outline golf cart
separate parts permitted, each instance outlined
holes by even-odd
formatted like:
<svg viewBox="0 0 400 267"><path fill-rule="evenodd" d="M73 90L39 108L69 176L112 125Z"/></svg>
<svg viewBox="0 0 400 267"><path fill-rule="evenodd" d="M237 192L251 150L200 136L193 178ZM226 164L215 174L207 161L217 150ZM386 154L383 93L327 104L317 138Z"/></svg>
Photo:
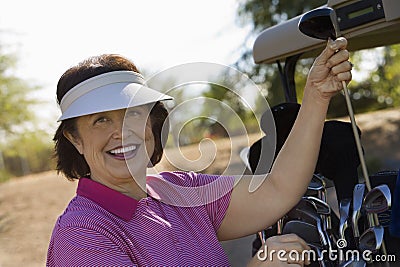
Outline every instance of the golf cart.
<svg viewBox="0 0 400 267"><path fill-rule="evenodd" d="M351 123L328 121L325 124L316 172L305 196L294 209L272 227L260 233L253 244L253 254L257 251L261 240L275 234L296 233L302 237L318 252L324 249L356 249L362 251L369 250L376 254L383 255L396 254L399 260L400 238L390 236L388 218L396 185L397 172L385 172L370 177L366 169L360 138L360 130L356 124L347 87L344 92ZM277 151L282 146L297 115L299 107L294 76L296 64L301 58L311 58L317 56L325 46L327 38L346 37L349 43L348 50L355 51L400 43L400 2L396 0L328 0L327 5L264 30L256 39L253 49L253 56L256 64L277 64L282 79L286 102L271 108L277 129ZM249 165L253 173L265 173L260 164L263 146L263 137L250 148L248 155ZM335 187L340 214L333 213L327 204L325 192L328 183ZM315 262L316 266L365 266L366 262L346 260L332 262L324 261ZM363 176L359 181L357 168L361 165ZM347 241L346 247L339 247L339 240Z"/></svg>

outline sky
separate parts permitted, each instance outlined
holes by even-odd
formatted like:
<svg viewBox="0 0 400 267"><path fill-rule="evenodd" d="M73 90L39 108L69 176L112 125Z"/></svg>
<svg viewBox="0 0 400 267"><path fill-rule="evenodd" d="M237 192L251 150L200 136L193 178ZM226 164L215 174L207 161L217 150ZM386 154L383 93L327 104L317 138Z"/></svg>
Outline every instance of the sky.
<svg viewBox="0 0 400 267"><path fill-rule="evenodd" d="M65 70L88 57L105 53L116 53L126 56L147 73L154 73L180 64L199 61L229 65L235 62L240 55L239 50L250 30L250 26L240 26L237 22L237 0L214 1L210 0L194 1L172 0L164 1L148 0L144 1L132 0L98 1L90 0L70 0L66 1L44 0L22 0L18 1L0 0L1 11L0 20L0 40L4 51L14 52L18 57L18 63L15 74L33 85L41 88L33 96L43 101L43 105L36 111L40 118L51 123L60 115L55 99L56 82Z"/></svg>

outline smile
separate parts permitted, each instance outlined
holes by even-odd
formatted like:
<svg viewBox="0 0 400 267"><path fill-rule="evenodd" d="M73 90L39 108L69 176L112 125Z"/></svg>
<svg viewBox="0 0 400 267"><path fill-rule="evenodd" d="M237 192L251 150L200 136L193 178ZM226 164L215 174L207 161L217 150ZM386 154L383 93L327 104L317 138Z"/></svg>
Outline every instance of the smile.
<svg viewBox="0 0 400 267"><path fill-rule="evenodd" d="M121 147L117 148L107 151L107 154L111 155L114 158L120 160L125 160L133 158L136 154L137 151L140 146L141 145L128 145L130 146Z"/></svg>

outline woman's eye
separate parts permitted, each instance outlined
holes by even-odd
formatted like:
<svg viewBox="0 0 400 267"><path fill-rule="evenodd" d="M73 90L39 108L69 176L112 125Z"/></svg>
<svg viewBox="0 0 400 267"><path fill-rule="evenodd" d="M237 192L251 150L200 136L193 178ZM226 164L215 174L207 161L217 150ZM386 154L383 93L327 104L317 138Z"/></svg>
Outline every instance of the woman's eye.
<svg viewBox="0 0 400 267"><path fill-rule="evenodd" d="M108 121L109 120L105 117L100 117L94 120L96 121L94 122L95 124L104 123Z"/></svg>
<svg viewBox="0 0 400 267"><path fill-rule="evenodd" d="M132 117L136 116L140 116L141 114L141 112L136 110L132 110L127 112L129 113L127 115Z"/></svg>

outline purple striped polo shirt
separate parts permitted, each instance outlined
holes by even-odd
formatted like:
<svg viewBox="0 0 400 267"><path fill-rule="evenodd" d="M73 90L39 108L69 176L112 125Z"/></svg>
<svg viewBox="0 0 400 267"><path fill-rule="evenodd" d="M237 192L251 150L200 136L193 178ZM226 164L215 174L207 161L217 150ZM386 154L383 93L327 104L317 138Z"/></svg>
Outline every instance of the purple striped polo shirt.
<svg viewBox="0 0 400 267"><path fill-rule="evenodd" d="M190 172L164 172L157 175L147 177L148 192L149 196L138 201L92 180L87 178L81 178L78 185L77 194L71 201L63 214L58 218L51 237L47 258L47 266L229 266L229 261L217 238L216 233L222 222L229 204L231 192L234 184L234 177L209 175Z"/></svg>

